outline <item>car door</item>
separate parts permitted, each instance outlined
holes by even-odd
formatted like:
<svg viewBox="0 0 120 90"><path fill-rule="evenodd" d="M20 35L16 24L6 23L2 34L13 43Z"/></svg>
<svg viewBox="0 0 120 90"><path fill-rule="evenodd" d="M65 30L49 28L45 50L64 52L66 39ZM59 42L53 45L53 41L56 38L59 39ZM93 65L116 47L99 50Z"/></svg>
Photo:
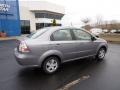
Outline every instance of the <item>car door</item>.
<svg viewBox="0 0 120 90"><path fill-rule="evenodd" d="M75 39L76 43L75 41L76 45L76 58L84 57L91 56L95 54L95 48L94 44L95 44L93 40L92 42L91 36L92 38L91 34L90 34L87 32L83 30L77 29L72 29L73 33L74 33Z"/></svg>
<svg viewBox="0 0 120 90"><path fill-rule="evenodd" d="M63 60L66 61L70 59L72 59L76 58L76 53L75 55L76 47L75 41L73 41L73 39L72 34L70 29L63 29L55 31L52 35L52 42L51 40L52 49L56 50L61 52L63 56Z"/></svg>

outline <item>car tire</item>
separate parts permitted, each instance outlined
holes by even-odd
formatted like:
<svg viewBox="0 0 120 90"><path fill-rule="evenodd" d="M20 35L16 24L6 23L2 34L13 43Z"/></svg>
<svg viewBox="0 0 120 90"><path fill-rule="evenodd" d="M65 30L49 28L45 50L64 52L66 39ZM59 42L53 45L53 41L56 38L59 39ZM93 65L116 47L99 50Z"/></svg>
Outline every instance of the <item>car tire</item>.
<svg viewBox="0 0 120 90"><path fill-rule="evenodd" d="M104 59L106 53L106 49L104 48L100 48L97 54L95 59L99 61Z"/></svg>
<svg viewBox="0 0 120 90"><path fill-rule="evenodd" d="M45 60L42 67L43 67L43 71L47 74L51 74L55 72L56 72L59 67L59 63L60 65L59 60L57 57L53 56L52 56L50 57L49 57L46 59Z"/></svg>

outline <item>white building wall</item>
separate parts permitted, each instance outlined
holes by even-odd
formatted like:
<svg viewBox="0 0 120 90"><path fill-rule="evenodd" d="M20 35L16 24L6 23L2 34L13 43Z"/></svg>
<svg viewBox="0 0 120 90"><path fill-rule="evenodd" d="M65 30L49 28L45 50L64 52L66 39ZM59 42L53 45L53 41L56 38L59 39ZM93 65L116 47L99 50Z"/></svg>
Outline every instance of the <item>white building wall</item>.
<svg viewBox="0 0 120 90"><path fill-rule="evenodd" d="M22 6L20 6L20 20L30 20L30 27L31 31L35 31L36 29L35 22L36 24L34 13L30 12L29 9L29 8Z"/></svg>
<svg viewBox="0 0 120 90"><path fill-rule="evenodd" d="M22 6L27 6L31 12L32 11L39 10L37 11L41 10L45 10L49 11L56 12L60 13L65 14L65 11L63 6L51 3L44 1L20 1L19 5L20 4Z"/></svg>
<svg viewBox="0 0 120 90"><path fill-rule="evenodd" d="M20 1L19 5L20 7L20 20L30 20L30 26L31 32L36 30L36 23L52 23L52 20L54 19L42 18L35 18L34 10L35 11L39 11L43 10L52 12L64 14L64 12L65 12L63 7L58 5L49 3L44 1ZM59 25L61 22L61 20L57 20L56 18L56 21Z"/></svg>

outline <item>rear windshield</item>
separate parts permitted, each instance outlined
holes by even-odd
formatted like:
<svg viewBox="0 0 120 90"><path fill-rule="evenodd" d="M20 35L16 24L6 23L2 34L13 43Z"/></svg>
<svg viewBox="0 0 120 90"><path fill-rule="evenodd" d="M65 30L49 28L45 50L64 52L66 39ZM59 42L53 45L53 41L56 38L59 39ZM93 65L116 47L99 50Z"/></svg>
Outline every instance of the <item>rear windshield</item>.
<svg viewBox="0 0 120 90"><path fill-rule="evenodd" d="M29 38L33 39L37 38L47 31L49 29L45 28L42 28L44 29L40 29L35 32L34 32L27 36Z"/></svg>

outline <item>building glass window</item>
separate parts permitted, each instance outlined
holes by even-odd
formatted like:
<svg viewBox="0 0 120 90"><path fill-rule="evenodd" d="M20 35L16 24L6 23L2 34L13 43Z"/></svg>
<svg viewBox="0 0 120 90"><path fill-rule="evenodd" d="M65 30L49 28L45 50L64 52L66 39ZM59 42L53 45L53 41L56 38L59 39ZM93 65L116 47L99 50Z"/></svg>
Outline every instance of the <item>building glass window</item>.
<svg viewBox="0 0 120 90"><path fill-rule="evenodd" d="M40 29L40 28L53 26L53 24L51 23L36 23L36 30ZM56 24L56 26L61 26L61 24Z"/></svg>
<svg viewBox="0 0 120 90"><path fill-rule="evenodd" d="M30 34L30 21L28 20L21 20L21 33L24 34Z"/></svg>
<svg viewBox="0 0 120 90"><path fill-rule="evenodd" d="M35 18L44 18L57 19L61 19L63 15L56 14L48 13L35 13Z"/></svg>
<svg viewBox="0 0 120 90"><path fill-rule="evenodd" d="M35 13L35 18L44 18L45 14L46 13Z"/></svg>

